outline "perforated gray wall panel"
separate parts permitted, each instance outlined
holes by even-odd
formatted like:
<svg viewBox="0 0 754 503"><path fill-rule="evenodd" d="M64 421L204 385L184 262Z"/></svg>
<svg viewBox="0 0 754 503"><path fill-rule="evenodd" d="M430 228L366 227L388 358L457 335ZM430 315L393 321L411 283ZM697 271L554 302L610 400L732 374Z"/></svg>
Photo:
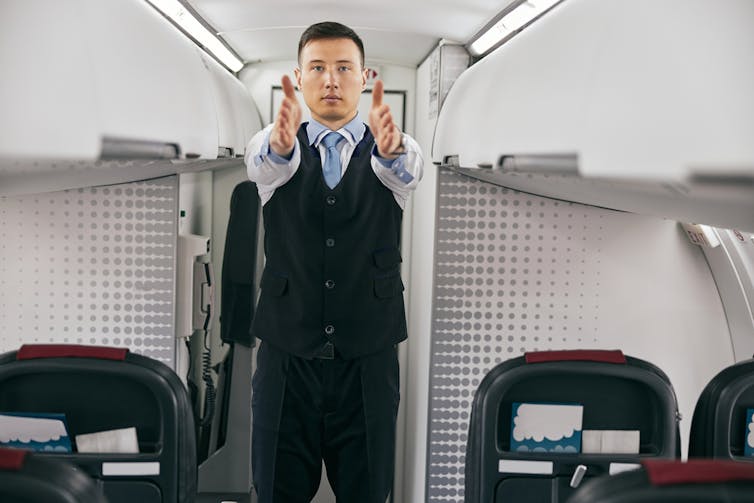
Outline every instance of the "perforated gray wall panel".
<svg viewBox="0 0 754 503"><path fill-rule="evenodd" d="M442 169L438 181L438 212L436 234L431 354L427 502L464 502L464 466L469 416L474 393L484 375L498 363L528 351L570 347L595 346L599 321L601 250L606 210L542 198L491 185Z"/></svg>
<svg viewBox="0 0 754 503"><path fill-rule="evenodd" d="M175 349L174 328L175 256L178 189L177 176L171 176L155 180L102 187L19 196L0 197L0 351L14 350L24 343L65 343L125 347L173 366Z"/></svg>

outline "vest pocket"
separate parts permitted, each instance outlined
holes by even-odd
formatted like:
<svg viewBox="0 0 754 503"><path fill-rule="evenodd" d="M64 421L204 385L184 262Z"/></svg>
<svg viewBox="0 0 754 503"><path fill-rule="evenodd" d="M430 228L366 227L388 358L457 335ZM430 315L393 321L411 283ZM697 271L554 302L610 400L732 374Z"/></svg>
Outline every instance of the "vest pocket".
<svg viewBox="0 0 754 503"><path fill-rule="evenodd" d="M286 293L288 282L287 278L277 273L272 272L265 268L260 285L261 290L262 290L273 296L281 296Z"/></svg>
<svg viewBox="0 0 754 503"><path fill-rule="evenodd" d="M396 274L390 276L374 278L374 293L377 298L390 298L399 294L405 289L401 279L400 274Z"/></svg>
<svg viewBox="0 0 754 503"><path fill-rule="evenodd" d="M385 248L374 251L373 254L374 262L377 268L382 269L388 269L402 262L399 249L391 246L391 248Z"/></svg>

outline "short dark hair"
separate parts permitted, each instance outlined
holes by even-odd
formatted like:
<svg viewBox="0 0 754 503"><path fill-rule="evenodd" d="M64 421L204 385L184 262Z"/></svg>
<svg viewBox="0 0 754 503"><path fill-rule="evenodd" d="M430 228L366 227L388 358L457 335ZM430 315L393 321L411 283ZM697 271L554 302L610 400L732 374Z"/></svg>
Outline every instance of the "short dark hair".
<svg viewBox="0 0 754 503"><path fill-rule="evenodd" d="M364 47L361 39L354 30L340 23L327 21L314 24L310 26L302 33L298 47L298 58L299 66L301 63L300 57L303 49L308 43L315 40L345 38L351 39L356 45L360 52L362 69L364 66Z"/></svg>

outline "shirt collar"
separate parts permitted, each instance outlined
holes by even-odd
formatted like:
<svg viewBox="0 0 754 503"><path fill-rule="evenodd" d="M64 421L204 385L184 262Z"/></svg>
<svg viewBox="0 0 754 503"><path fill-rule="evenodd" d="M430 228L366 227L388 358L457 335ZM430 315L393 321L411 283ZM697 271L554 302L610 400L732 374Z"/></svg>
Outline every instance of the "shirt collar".
<svg viewBox="0 0 754 503"><path fill-rule="evenodd" d="M349 122L337 131L343 135L353 146L360 142L364 135L366 130L365 124L361 120L358 111L356 116ZM311 118L306 128L307 135L310 145L318 145L322 138L332 130Z"/></svg>

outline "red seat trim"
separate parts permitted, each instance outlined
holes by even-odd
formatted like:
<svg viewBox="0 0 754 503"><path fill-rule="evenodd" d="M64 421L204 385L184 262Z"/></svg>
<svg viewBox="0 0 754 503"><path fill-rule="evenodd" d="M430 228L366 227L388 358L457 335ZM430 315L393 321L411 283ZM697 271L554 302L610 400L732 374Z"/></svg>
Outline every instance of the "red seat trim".
<svg viewBox="0 0 754 503"><path fill-rule="evenodd" d="M698 484L728 482L749 480L754 482L754 465L749 463L726 460L693 459L686 462L663 460L646 460L642 463L652 485L658 486L682 484Z"/></svg>
<svg viewBox="0 0 754 503"><path fill-rule="evenodd" d="M556 350L552 351L530 352L525 353L526 363L537 363L567 361L590 361L617 364L626 364L626 359L622 351L618 350Z"/></svg>
<svg viewBox="0 0 754 503"><path fill-rule="evenodd" d="M20 449L6 448L0 448L0 470L19 471L23 466L25 458L29 451Z"/></svg>
<svg viewBox="0 0 754 503"><path fill-rule="evenodd" d="M16 356L17 360L25 360L45 358L57 358L70 357L115 360L124 361L129 349L123 348L99 347L94 346L70 345L38 344L40 345L23 345L18 351Z"/></svg>

